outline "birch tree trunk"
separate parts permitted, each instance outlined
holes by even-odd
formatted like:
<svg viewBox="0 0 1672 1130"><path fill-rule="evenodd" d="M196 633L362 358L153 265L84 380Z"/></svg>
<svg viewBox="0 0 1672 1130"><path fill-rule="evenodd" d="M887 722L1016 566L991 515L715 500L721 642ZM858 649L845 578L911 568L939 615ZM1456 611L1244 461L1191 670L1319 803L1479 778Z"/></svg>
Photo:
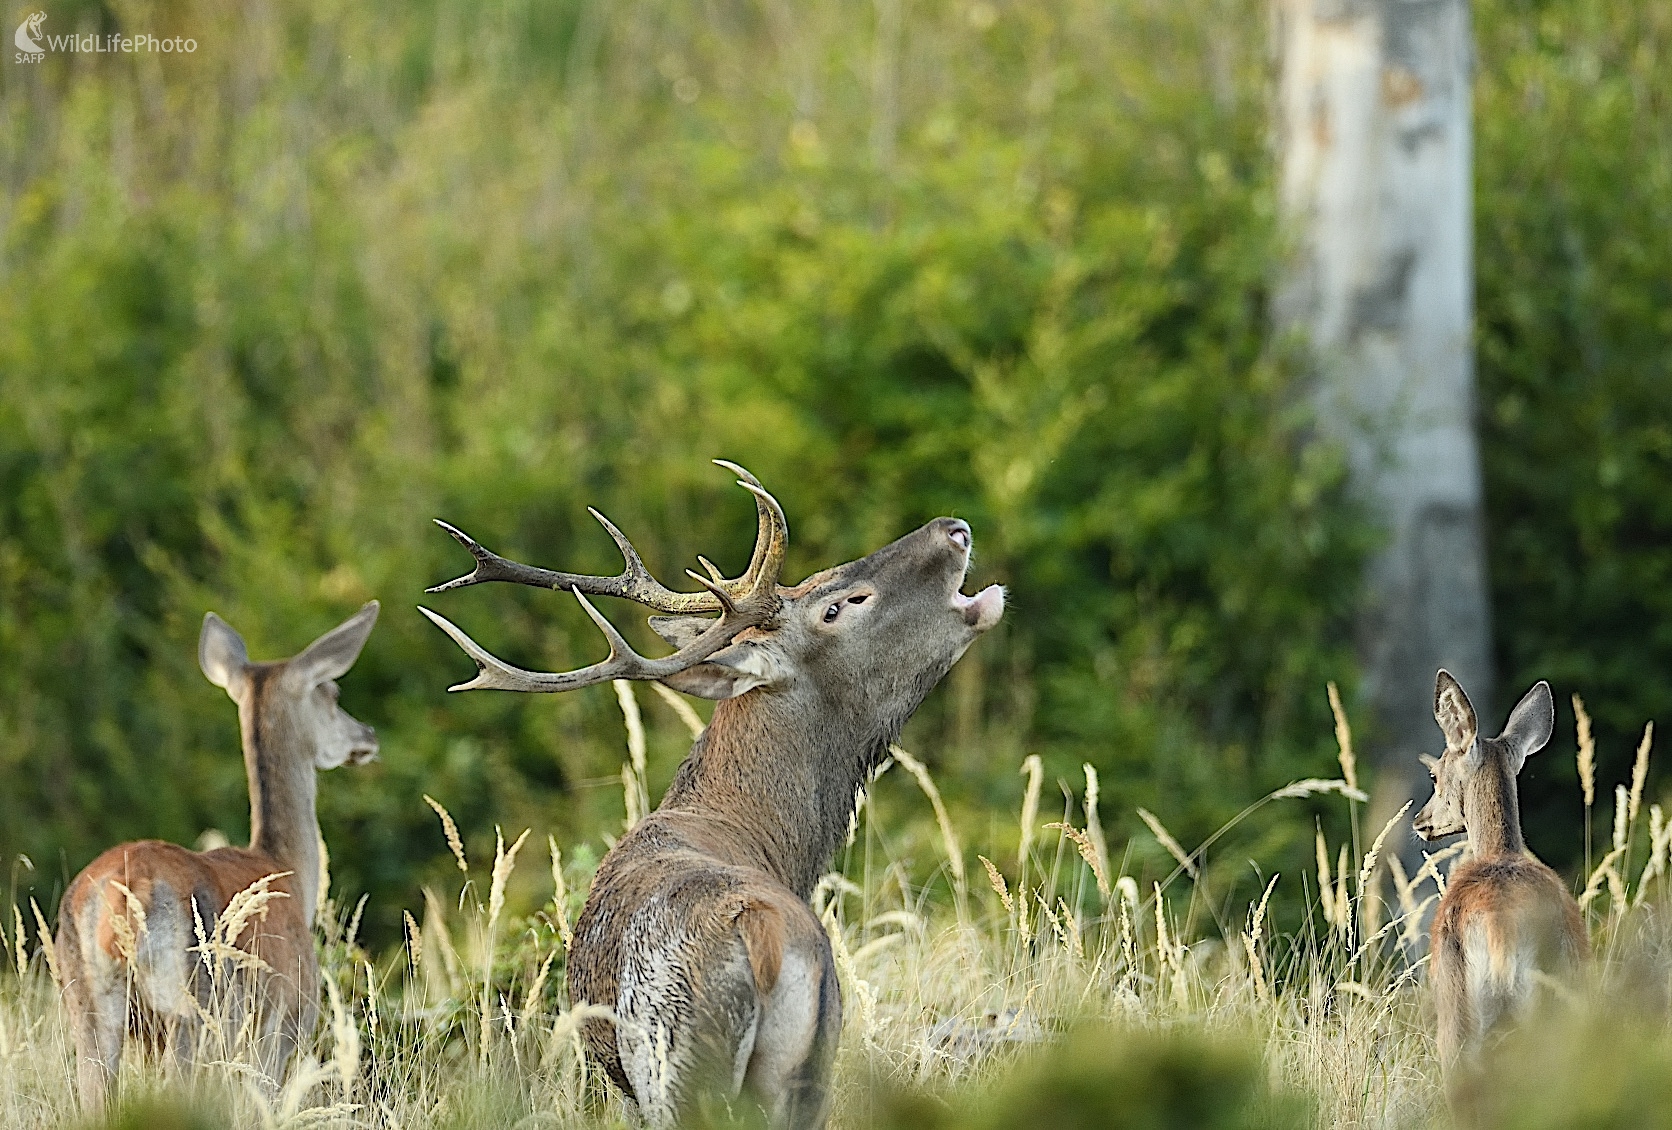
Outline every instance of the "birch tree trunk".
<svg viewBox="0 0 1672 1130"><path fill-rule="evenodd" d="M1303 336L1312 353L1321 426L1345 444L1356 488L1387 533L1370 563L1358 641L1364 668L1363 693L1374 724L1365 744L1378 766L1384 813L1423 790L1417 752L1440 752L1431 705L1436 668L1444 666L1459 678L1485 715L1495 710L1479 460L1474 428L1472 336L1471 27L1467 0L1273 0L1281 62L1278 111L1281 146L1280 200L1296 244L1278 299L1279 322Z"/></svg>

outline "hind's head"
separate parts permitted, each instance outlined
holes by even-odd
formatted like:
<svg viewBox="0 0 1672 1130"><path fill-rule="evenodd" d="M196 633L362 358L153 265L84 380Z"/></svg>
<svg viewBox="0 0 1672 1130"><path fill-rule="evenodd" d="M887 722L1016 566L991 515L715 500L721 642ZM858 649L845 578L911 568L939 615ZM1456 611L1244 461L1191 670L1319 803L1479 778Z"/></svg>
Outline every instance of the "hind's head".
<svg viewBox="0 0 1672 1130"><path fill-rule="evenodd" d="M345 764L362 764L375 758L379 748L376 730L352 717L339 705L337 680L352 668L375 625L380 605L373 600L345 622L323 635L292 658L269 662L250 662L241 636L212 611L205 616L199 643L200 666L209 681L223 688L239 706L240 720L247 738L261 732L286 740L262 743L266 747L309 760L315 769L326 770Z"/></svg>
<svg viewBox="0 0 1672 1130"><path fill-rule="evenodd" d="M1548 682L1540 681L1521 699L1498 738L1481 738L1475 709L1458 681L1442 668L1437 674L1434 715L1446 739L1446 749L1438 759L1423 754L1422 760L1434 782L1434 794L1413 820L1413 828L1427 841L1465 832L1473 808L1470 801L1478 782L1485 782L1485 771L1490 770L1509 780L1513 798L1513 781L1527 758L1547 744L1554 727L1553 697Z"/></svg>

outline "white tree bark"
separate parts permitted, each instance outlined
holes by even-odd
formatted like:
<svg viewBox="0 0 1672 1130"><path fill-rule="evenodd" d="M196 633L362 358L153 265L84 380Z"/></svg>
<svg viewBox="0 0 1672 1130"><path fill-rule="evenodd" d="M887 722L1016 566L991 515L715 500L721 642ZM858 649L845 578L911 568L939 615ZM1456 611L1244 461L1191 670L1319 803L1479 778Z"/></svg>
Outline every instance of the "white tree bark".
<svg viewBox="0 0 1672 1130"><path fill-rule="evenodd" d="M1412 795L1419 751L1439 752L1431 701L1436 668L1448 667L1482 706L1494 700L1480 470L1473 420L1471 159L1471 27L1467 0L1273 0L1281 62L1278 115L1281 145L1281 201L1295 244L1278 300L1279 321L1304 336L1316 367L1321 426L1345 444L1356 488L1386 530L1387 540L1372 558L1359 642L1374 727L1369 743L1388 789Z"/></svg>

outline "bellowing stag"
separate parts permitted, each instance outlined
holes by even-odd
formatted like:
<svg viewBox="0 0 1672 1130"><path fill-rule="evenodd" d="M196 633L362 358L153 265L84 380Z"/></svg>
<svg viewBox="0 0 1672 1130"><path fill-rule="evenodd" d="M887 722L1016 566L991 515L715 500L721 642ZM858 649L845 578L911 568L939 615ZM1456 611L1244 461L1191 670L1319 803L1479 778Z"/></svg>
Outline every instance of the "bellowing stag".
<svg viewBox="0 0 1672 1130"><path fill-rule="evenodd" d="M789 536L780 504L746 470L722 462L756 498L760 531L747 571L727 580L705 559L701 593L672 592L653 578L621 531L593 510L626 559L622 574L600 578L535 568L500 558L450 526L442 525L477 559L474 572L429 591L499 580L572 591L610 643L609 658L586 668L557 674L526 672L496 659L444 618L424 610L477 663L479 675L455 688L557 693L614 679L656 680L678 691L719 701L710 723L683 762L659 807L626 834L601 863L576 929L569 960L571 1001L607 1006L616 1019L587 1021L588 1052L653 1126L685 1121L708 1101L746 1094L779 1126L822 1125L842 1010L830 944L808 900L845 836L861 790L915 710L972 642L1001 618L1005 595L997 585L969 597L960 592L971 557L971 531L963 520L941 517L858 560L824 570L789 588L778 583ZM678 650L661 660L639 656L586 599L587 594L624 597L653 609L652 628Z"/></svg>

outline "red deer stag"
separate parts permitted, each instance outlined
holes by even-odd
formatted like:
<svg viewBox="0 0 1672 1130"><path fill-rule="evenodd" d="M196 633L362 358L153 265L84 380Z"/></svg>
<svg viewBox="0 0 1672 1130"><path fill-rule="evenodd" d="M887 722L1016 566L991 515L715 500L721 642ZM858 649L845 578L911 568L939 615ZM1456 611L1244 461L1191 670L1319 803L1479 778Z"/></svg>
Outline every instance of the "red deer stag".
<svg viewBox="0 0 1672 1130"><path fill-rule="evenodd" d="M685 1121L710 1101L748 1094L776 1125L822 1125L841 1008L831 948L808 899L846 834L860 791L909 717L972 642L1001 618L1005 598L997 585L969 597L960 593L970 559L971 529L961 519L939 518L863 558L818 573L790 588L778 583L789 534L780 504L744 469L719 460L756 499L760 532L745 575L729 580L702 558L701 593L674 593L652 578L626 537L593 510L625 557L625 571L610 578L547 571L504 560L443 523L478 562L472 573L429 591L500 579L572 592L611 644L608 659L562 675L533 673L504 664L439 615L427 613L479 666L477 677L454 688L557 692L617 679L657 680L682 692L720 701L656 811L637 824L603 860L576 928L568 971L572 1001L608 1006L616 1019L588 1021L588 1053L653 1126ZM645 659L594 609L585 594L625 597L660 612L650 623L677 650L667 658Z"/></svg>
<svg viewBox="0 0 1672 1130"><path fill-rule="evenodd" d="M1557 873L1529 855L1521 832L1516 777L1527 757L1541 749L1551 737L1555 716L1550 686L1541 680L1522 698L1498 738L1481 738L1474 709L1458 680L1442 669L1437 676L1434 713L1447 742L1442 758L1422 757L1434 780L1434 795L1412 822L1417 833L1427 841L1467 831L1473 857L1453 870L1432 924L1430 979L1435 992L1440 1059L1448 1074L1478 1053L1494 1030L1527 1011L1536 999L1540 976L1570 976L1588 953L1588 938L1579 907Z"/></svg>
<svg viewBox="0 0 1672 1130"><path fill-rule="evenodd" d="M169 1045L183 1063L193 1058L203 1016L213 1009L253 1007L255 1062L275 1081L299 1042L310 1035L318 1015L319 970L312 934L320 874L320 835L316 818L316 771L372 760L379 749L375 731L339 708L336 680L352 668L376 621L379 605L374 601L290 660L251 663L240 635L213 613L205 615L198 655L204 675L237 702L251 804L251 846L196 852L154 839L123 844L102 853L71 882L61 902L55 947L62 993L75 1049L79 1092L88 1108L100 1107L117 1075L125 1038L131 1031ZM243 923L221 921L230 904ZM226 949L214 957L215 943L244 952L242 958ZM238 1032L244 1018L233 1014L229 1031Z"/></svg>

